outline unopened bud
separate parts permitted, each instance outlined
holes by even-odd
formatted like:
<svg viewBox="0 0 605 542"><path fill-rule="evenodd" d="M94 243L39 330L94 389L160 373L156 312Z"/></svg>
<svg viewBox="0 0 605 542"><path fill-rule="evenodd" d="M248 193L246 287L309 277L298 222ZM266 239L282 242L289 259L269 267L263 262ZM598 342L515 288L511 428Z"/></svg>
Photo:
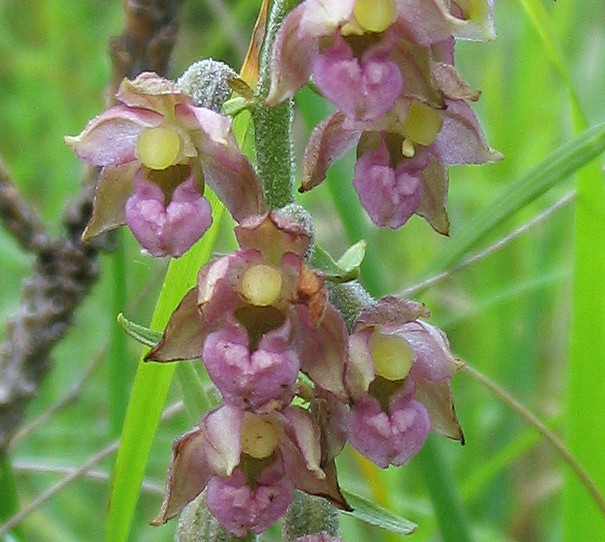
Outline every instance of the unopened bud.
<svg viewBox="0 0 605 542"><path fill-rule="evenodd" d="M236 73L231 67L224 63L210 59L204 59L191 65L177 81L179 88L191 96L198 107L204 107L219 112L224 103L230 96L232 92L228 84L229 79L238 77Z"/></svg>

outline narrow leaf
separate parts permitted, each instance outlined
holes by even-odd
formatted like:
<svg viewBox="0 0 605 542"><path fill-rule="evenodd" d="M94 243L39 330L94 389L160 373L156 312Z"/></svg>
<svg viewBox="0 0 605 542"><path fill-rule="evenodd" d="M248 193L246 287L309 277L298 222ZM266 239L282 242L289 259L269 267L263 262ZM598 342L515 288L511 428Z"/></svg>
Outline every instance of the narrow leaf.
<svg viewBox="0 0 605 542"><path fill-rule="evenodd" d="M162 337L162 333L130 321L122 313L118 313L117 320L127 334L145 346L152 347L156 345Z"/></svg>
<svg viewBox="0 0 605 542"><path fill-rule="evenodd" d="M412 534L417 528L416 524L393 513L360 496L347 491L342 491L347 501L352 506L353 511L345 513L363 522L383 529L394 533L406 535Z"/></svg>
<svg viewBox="0 0 605 542"><path fill-rule="evenodd" d="M365 256L367 244L364 239L349 247L337 263L337 264L342 270L347 272L359 268Z"/></svg>
<svg viewBox="0 0 605 542"><path fill-rule="evenodd" d="M105 542L125 542L129 534L138 499L139 491L145 471L151 446L176 365L168 364L145 363L141 361L138 366L122 433L121 443L116 460L109 509L106 521ZM208 191L208 198L212 205L214 221L212 227L194 247L182 257L171 262L151 323L151 328L158 331L163 330L171 314L187 291L194 285L198 270L209 258L217 236L220 222L224 209L213 194Z"/></svg>

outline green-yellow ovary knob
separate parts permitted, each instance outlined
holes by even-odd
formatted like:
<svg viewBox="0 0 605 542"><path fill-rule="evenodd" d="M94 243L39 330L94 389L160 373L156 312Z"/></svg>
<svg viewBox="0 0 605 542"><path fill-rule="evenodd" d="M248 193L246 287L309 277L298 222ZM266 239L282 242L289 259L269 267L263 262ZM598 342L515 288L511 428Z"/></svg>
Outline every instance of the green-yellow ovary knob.
<svg viewBox="0 0 605 542"><path fill-rule="evenodd" d="M441 129L442 123L441 113L427 104L414 100L410 106L402 126L402 131L406 138L415 143L425 146L432 144Z"/></svg>
<svg viewBox="0 0 605 542"><path fill-rule="evenodd" d="M369 32L382 32L389 28L395 20L397 16L396 6L394 0L357 0L353 9L353 14L360 27Z"/></svg>
<svg viewBox="0 0 605 542"><path fill-rule="evenodd" d="M401 151L402 155L407 158L411 158L414 157L415 153L415 149L413 143L413 142L406 138L404 138L402 142Z"/></svg>
<svg viewBox="0 0 605 542"><path fill-rule="evenodd" d="M140 161L147 167L154 170L162 170L174 165L181 149L181 142L178 133L170 127L157 126L159 127L145 128L140 134L137 141L136 154Z"/></svg>
<svg viewBox="0 0 605 542"><path fill-rule="evenodd" d="M246 412L244 415L241 432L241 446L242 452L257 459L263 459L271 455L277 446L279 438L279 433L277 427L269 418Z"/></svg>
<svg viewBox="0 0 605 542"><path fill-rule="evenodd" d="M244 273L241 283L241 293L252 305L259 306L268 306L274 303L280 295L282 284L282 277L279 271L265 264L259 264L251 267Z"/></svg>
<svg viewBox="0 0 605 542"><path fill-rule="evenodd" d="M402 337L398 335L388 335L375 331L369 339L369 344L372 355L375 368L376 374L390 381L402 380L407 376L411 367L415 360L415 354L409 343Z"/></svg>

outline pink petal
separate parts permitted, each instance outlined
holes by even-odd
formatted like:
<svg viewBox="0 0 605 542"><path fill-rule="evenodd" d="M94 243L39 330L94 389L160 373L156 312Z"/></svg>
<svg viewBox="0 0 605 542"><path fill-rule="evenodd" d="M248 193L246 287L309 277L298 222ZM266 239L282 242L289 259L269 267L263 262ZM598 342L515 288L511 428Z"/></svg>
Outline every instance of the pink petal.
<svg viewBox="0 0 605 542"><path fill-rule="evenodd" d="M188 95L182 92L178 86L173 82L160 76L154 72L143 72L133 80L124 79L121 83L115 98L120 102L132 108L142 108L157 112L161 115L172 115L174 109L177 104L193 104L192 98Z"/></svg>
<svg viewBox="0 0 605 542"><path fill-rule="evenodd" d="M344 377L348 346L347 341L348 332L342 316L332 305L328 303L322 320L317 326L313 325L306 307L300 306L296 307L295 335L294 344L299 356L302 371L306 373L315 383L325 390L329 391L342 400L347 397L344 382Z"/></svg>
<svg viewBox="0 0 605 542"><path fill-rule="evenodd" d="M146 362L150 360L164 362L188 359L195 359L201 357L202 349L207 332L202 325L201 317L198 311L197 300L197 288L192 288L185 296L171 316L161 340L145 357Z"/></svg>
<svg viewBox="0 0 605 542"><path fill-rule="evenodd" d="M343 126L346 117L341 113L337 113L325 119L314 128L304 153L303 168L303 176L300 191L306 191L315 187L325 179L328 169L334 161L342 156L357 143L361 134L362 129L348 129Z"/></svg>
<svg viewBox="0 0 605 542"><path fill-rule="evenodd" d="M451 389L449 382L437 382L429 381L418 378L416 382L416 387L415 398L423 404L428 412L431 420L431 428L436 431L452 439L457 440L464 444L464 436L456 416Z"/></svg>
<svg viewBox="0 0 605 542"><path fill-rule="evenodd" d="M196 108L198 117L203 122L202 128L199 132L191 134L200 153L201 163L204 179L221 201L228 209L236 221L240 222L247 217L264 213L267 208L260 182L252 165L248 159L239 149L231 130L225 131L226 125L223 117L209 110L203 110L203 116L201 108Z"/></svg>
<svg viewBox="0 0 605 542"><path fill-rule="evenodd" d="M389 326L401 325L416 320L419 316L428 317L430 313L423 304L414 301L406 300L396 296L384 296L377 301L367 306L359 315L354 325L354 332L368 326L380 325Z"/></svg>
<svg viewBox="0 0 605 542"><path fill-rule="evenodd" d="M422 217L439 233L447 235L449 231L449 219L445 207L447 199L448 189L448 175L446 167L438 158L433 155L429 155L428 164L422 172L421 176L423 181L424 189L420 203L415 213Z"/></svg>
<svg viewBox="0 0 605 542"><path fill-rule="evenodd" d="M103 168L98 178L93 203L93 209L91 218L82 236L84 242L100 234L118 227L125 223L124 211L126 202L133 192L133 178L140 165L135 161L115 166L108 166Z"/></svg>
<svg viewBox="0 0 605 542"><path fill-rule="evenodd" d="M80 134L74 137L65 137L65 142L73 148L78 157L96 166L103 166L121 164L135 160L135 148L137 139L142 129L146 127L158 126L163 120L162 116L152 111L144 109L134 109L122 105L118 105L110 108L100 115L91 120Z"/></svg>
<svg viewBox="0 0 605 542"><path fill-rule="evenodd" d="M433 381L443 381L451 379L458 367L456 362L450 350L447 338L441 330L425 322L419 320L404 324L399 331L411 345L416 355L416 361L412 367L410 374L415 378L419 377Z"/></svg>
<svg viewBox="0 0 605 542"><path fill-rule="evenodd" d="M310 236L301 224L283 216L278 212L274 211L267 214L256 216L251 216L234 229L239 245L244 249L254 249L261 252L265 261L277 265L281 265L284 254L293 253L302 258L308 249L310 242Z"/></svg>
<svg viewBox="0 0 605 542"><path fill-rule="evenodd" d="M314 60L318 53L318 45L317 38L308 34L302 34L300 27L301 19L308 9L305 1L289 13L282 25L273 45L273 54L271 64L271 82L268 96L266 101L268 105L273 106L278 104L291 97L307 83L311 73Z"/></svg>
<svg viewBox="0 0 605 542"><path fill-rule="evenodd" d="M165 497L159 514L152 523L156 525L164 523L178 513L202 491L213 476L229 476L239 461L242 412L233 407L224 406L207 414L199 427L183 435L173 446L173 458L168 472Z"/></svg>
<svg viewBox="0 0 605 542"><path fill-rule="evenodd" d="M472 109L462 100L446 100L447 108L443 115L443 126L431 147L436 156L446 165L465 164L479 164L498 160L502 158L501 154L487 145L484 134Z"/></svg>

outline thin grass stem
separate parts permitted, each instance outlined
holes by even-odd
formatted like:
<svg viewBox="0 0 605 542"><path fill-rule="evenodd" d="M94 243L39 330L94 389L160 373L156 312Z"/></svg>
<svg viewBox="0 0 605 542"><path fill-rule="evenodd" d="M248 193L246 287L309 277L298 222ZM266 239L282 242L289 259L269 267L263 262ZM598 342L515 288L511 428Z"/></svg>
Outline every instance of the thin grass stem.
<svg viewBox="0 0 605 542"><path fill-rule="evenodd" d="M566 464L571 468L577 477L582 483L605 518L605 499L588 473L578 462L576 458L568 451L564 443L542 422L537 417L505 390L486 376L471 366L466 363L462 366L464 371L491 391L505 404L539 432L551 446L561 457Z"/></svg>
<svg viewBox="0 0 605 542"><path fill-rule="evenodd" d="M564 207L574 199L576 195L576 191L571 191L565 195L554 204L537 215L529 221L498 240L484 249L475 253L449 268L422 281L408 287L399 294L404 297L409 297L425 290L429 287L434 285L450 277L457 272L480 261L501 249L528 231L535 226L543 222L557 211Z"/></svg>

